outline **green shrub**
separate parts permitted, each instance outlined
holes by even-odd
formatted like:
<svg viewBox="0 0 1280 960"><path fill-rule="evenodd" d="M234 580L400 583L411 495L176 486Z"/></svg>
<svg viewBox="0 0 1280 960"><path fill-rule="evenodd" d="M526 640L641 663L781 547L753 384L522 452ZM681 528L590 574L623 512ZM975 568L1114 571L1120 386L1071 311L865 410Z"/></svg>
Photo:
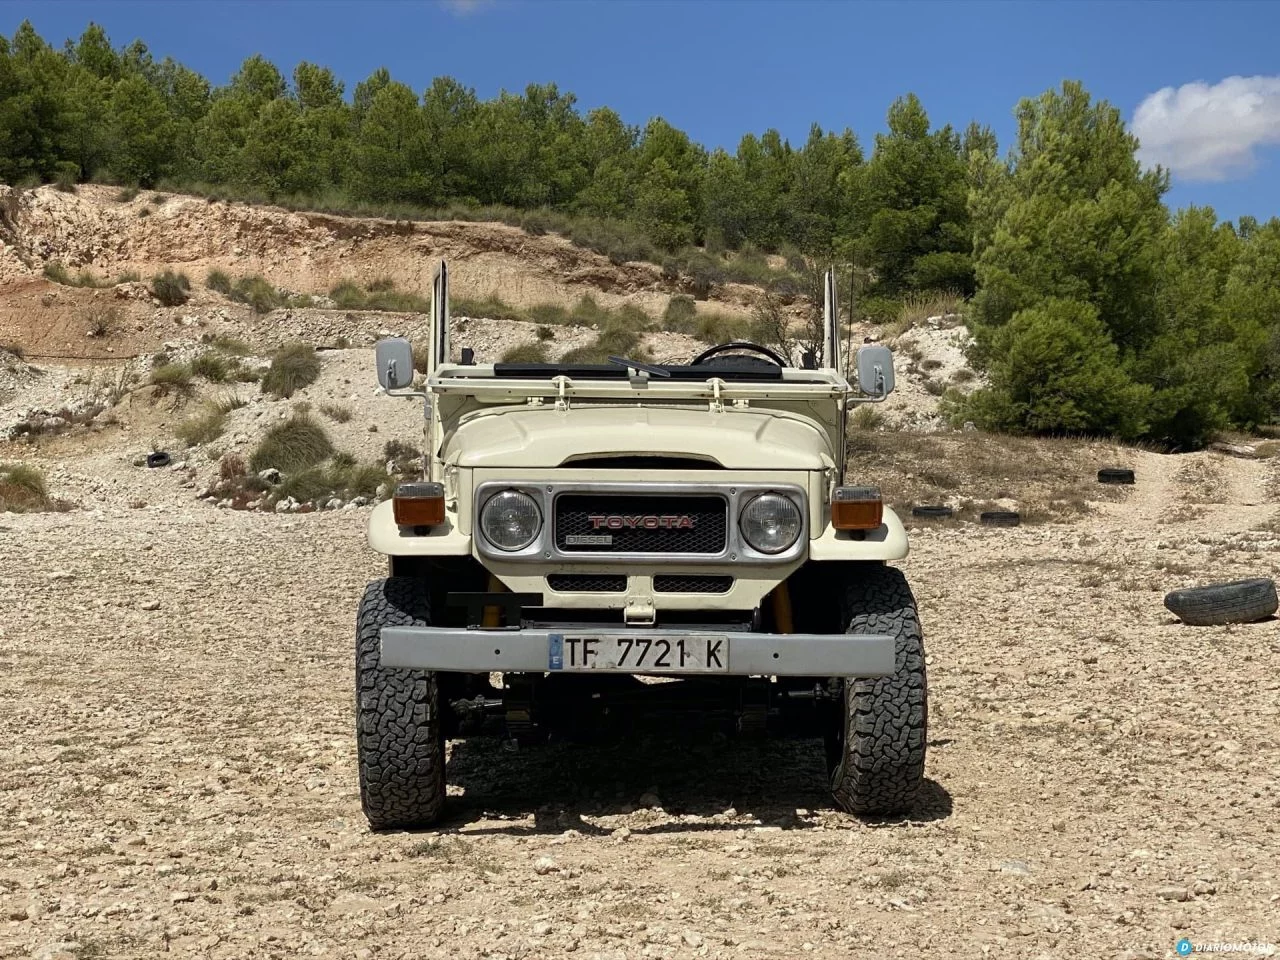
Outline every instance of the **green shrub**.
<svg viewBox="0 0 1280 960"><path fill-rule="evenodd" d="M492 295L483 299L453 298L450 307L451 316L504 320L527 321L531 320L531 315Z"/></svg>
<svg viewBox="0 0 1280 960"><path fill-rule="evenodd" d="M603 330L594 342L571 350L560 359L563 364L607 364L609 356L624 356L636 359L643 359L635 354L640 338L638 332L617 328Z"/></svg>
<svg viewBox="0 0 1280 960"><path fill-rule="evenodd" d="M216 407L212 407L189 417L174 428L175 435L189 447L212 442L220 437L225 429L226 413Z"/></svg>
<svg viewBox="0 0 1280 960"><path fill-rule="evenodd" d="M542 342L553 340L555 336L555 331L549 326L541 325L537 327L535 332L538 340Z"/></svg>
<svg viewBox="0 0 1280 960"><path fill-rule="evenodd" d="M70 166L64 166L57 173L53 184L55 189L61 192L73 194L77 192L77 176L75 170Z"/></svg>
<svg viewBox="0 0 1280 960"><path fill-rule="evenodd" d="M703 313L698 315L691 331L687 331L698 339L708 343L716 344L753 338L751 320L744 318L718 313Z"/></svg>
<svg viewBox="0 0 1280 960"><path fill-rule="evenodd" d="M236 394L227 394L212 403L212 408L224 414L248 406L247 401Z"/></svg>
<svg viewBox="0 0 1280 960"><path fill-rule="evenodd" d="M151 283L151 292L160 303L167 307L179 306L186 303L189 298L190 284L189 278L183 273L167 270L153 277Z"/></svg>
<svg viewBox="0 0 1280 960"><path fill-rule="evenodd" d="M850 418L853 427L862 430L876 430L885 424L885 417L877 407L868 403L857 405Z"/></svg>
<svg viewBox="0 0 1280 960"><path fill-rule="evenodd" d="M362 287L351 281L343 281L330 290L329 296L338 308L352 310L367 310L416 313L428 313L430 309L430 300L417 294L396 290L392 279L382 278ZM453 314L466 315L460 305L468 302L455 297L450 305Z"/></svg>
<svg viewBox="0 0 1280 960"><path fill-rule="evenodd" d="M88 336L102 339L109 338L119 331L121 324L121 312L116 306L102 306L94 304L88 310L86 316Z"/></svg>
<svg viewBox="0 0 1280 960"><path fill-rule="evenodd" d="M251 354L251 348L245 341L229 335L218 335L213 337L208 341L213 348L227 354L234 356L245 356Z"/></svg>
<svg viewBox="0 0 1280 960"><path fill-rule="evenodd" d="M548 357L547 348L543 342L519 345L509 349L502 355L500 363L542 363L547 361Z"/></svg>
<svg viewBox="0 0 1280 960"><path fill-rule="evenodd" d="M287 474L293 474L318 465L333 454L334 450L332 443L322 426L308 415L303 414L292 417L268 430L248 461L250 469L256 472L273 467Z"/></svg>
<svg viewBox="0 0 1280 960"><path fill-rule="evenodd" d="M191 361L190 368L192 374L212 382L221 383L227 380L230 369L230 365L226 358L213 351L206 351Z"/></svg>
<svg viewBox="0 0 1280 960"><path fill-rule="evenodd" d="M0 464L0 513L7 511L18 512L47 509L52 505L45 480L38 469L28 464L19 463L7 465Z"/></svg>
<svg viewBox="0 0 1280 960"><path fill-rule="evenodd" d="M95 276L92 271L86 268L73 275L67 269L60 261L51 261L44 266L43 275L51 281L62 285L85 288L104 288L112 285L112 281Z"/></svg>
<svg viewBox="0 0 1280 960"><path fill-rule="evenodd" d="M663 327L668 330L679 332L689 332L697 313L696 303L693 297L685 294L679 294L671 297L663 315Z"/></svg>
<svg viewBox="0 0 1280 960"><path fill-rule="evenodd" d="M120 273L116 278L114 284L120 284L141 281L141 274L135 270L127 270Z"/></svg>
<svg viewBox="0 0 1280 960"><path fill-rule="evenodd" d="M147 218L151 216L152 211L150 207L144 206L139 210L138 215L139 218Z"/></svg>
<svg viewBox="0 0 1280 960"><path fill-rule="evenodd" d="M59 261L51 261L46 263L43 269L43 274L45 278L55 283L63 285L72 285L72 281L66 266Z"/></svg>
<svg viewBox="0 0 1280 960"><path fill-rule="evenodd" d="M902 301L890 298L880 297L866 297L857 303L855 309L859 316L866 322L877 324L893 324L899 321L903 311L903 305Z"/></svg>
<svg viewBox="0 0 1280 960"><path fill-rule="evenodd" d="M553 325L563 325L570 322L570 313L563 306L548 303L535 305L528 309L528 314L531 320L540 324Z"/></svg>
<svg viewBox="0 0 1280 960"><path fill-rule="evenodd" d="M353 414L350 408L346 406L335 404L325 404L320 407L321 412L330 419L338 423L347 423L353 418Z"/></svg>
<svg viewBox="0 0 1280 960"><path fill-rule="evenodd" d="M412 445L397 439L386 441L383 453L383 459L387 461L398 461L410 459L415 460L420 460L421 454L419 450Z"/></svg>
<svg viewBox="0 0 1280 960"><path fill-rule="evenodd" d="M311 345L299 342L284 345L272 358L270 367L261 380L262 391L279 399L291 397L299 390L315 381L319 376L321 365L315 350Z"/></svg>
<svg viewBox="0 0 1280 960"><path fill-rule="evenodd" d="M130 202L138 196L140 190L135 186L121 188L116 194L115 199L118 202L125 203Z"/></svg>
<svg viewBox="0 0 1280 960"><path fill-rule="evenodd" d="M970 419L986 429L1025 433L1098 433L1128 439L1140 437L1146 428L1152 388L1132 382L1094 306L1073 300L1049 299L1039 306L1015 313L1010 321L994 333L995 358L990 367L990 387L975 392L958 405L956 419Z"/></svg>
<svg viewBox="0 0 1280 960"><path fill-rule="evenodd" d="M251 275L237 279L232 286L228 295L233 301L249 305L257 314L265 314L289 303L290 297L280 291L259 275Z"/></svg>
<svg viewBox="0 0 1280 960"><path fill-rule="evenodd" d="M227 273L218 269L213 269L207 274L206 281L206 287L209 289L224 295L230 295L232 288L232 283L231 279Z"/></svg>
<svg viewBox="0 0 1280 960"><path fill-rule="evenodd" d="M187 365L170 362L166 362L153 368L149 377L149 383L155 388L154 392L157 397L172 395L178 398L190 397L194 392L195 387L192 377L191 368Z"/></svg>

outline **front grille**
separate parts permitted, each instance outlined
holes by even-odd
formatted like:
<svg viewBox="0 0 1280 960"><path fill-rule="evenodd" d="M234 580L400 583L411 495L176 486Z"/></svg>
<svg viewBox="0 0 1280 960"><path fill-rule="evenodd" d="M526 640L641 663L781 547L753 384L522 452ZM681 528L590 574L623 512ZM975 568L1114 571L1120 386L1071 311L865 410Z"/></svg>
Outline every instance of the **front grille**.
<svg viewBox="0 0 1280 960"><path fill-rule="evenodd" d="M661 593L692 594L726 594L733 586L734 578L726 575L672 574L674 575L658 575L653 578L654 592Z"/></svg>
<svg viewBox="0 0 1280 960"><path fill-rule="evenodd" d="M554 591L563 592L623 593L627 586L627 577L623 575L571 574L552 574L547 577L548 586Z"/></svg>
<svg viewBox="0 0 1280 960"><path fill-rule="evenodd" d="M554 510L554 534L556 547L561 551L591 553L718 554L725 550L727 534L727 502L721 496L680 494L660 495L604 494L564 494L556 499Z"/></svg>

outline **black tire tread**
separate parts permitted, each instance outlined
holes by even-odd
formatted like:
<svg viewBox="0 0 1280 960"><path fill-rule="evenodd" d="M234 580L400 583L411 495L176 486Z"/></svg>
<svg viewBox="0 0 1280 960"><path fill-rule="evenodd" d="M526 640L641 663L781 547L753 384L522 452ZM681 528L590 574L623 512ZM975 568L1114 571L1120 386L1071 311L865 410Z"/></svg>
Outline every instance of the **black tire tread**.
<svg viewBox="0 0 1280 960"><path fill-rule="evenodd" d="M1097 474L1097 479L1099 483L1108 484L1135 484L1135 474L1132 469L1122 468L1101 468Z"/></svg>
<svg viewBox="0 0 1280 960"><path fill-rule="evenodd" d="M362 807L372 829L379 830L420 826L432 823L441 813L445 795L445 748L439 710L439 691L434 672L382 668L380 664L380 633L383 626L421 626L430 624L430 607L423 581L399 576L369 583L359 606L356 636L356 711L358 764Z"/></svg>
<svg viewBox="0 0 1280 960"><path fill-rule="evenodd" d="M916 517L931 518L940 518L951 517L954 512L952 507L944 505L918 505L912 507L912 515Z"/></svg>
<svg viewBox="0 0 1280 960"><path fill-rule="evenodd" d="M851 813L887 816L905 813L914 805L923 776L927 741L927 683L922 632L914 597L902 572L894 567L870 564L858 566L858 575L849 578L841 590L841 607L847 633L884 633L896 636L895 673L889 677L856 679L845 682L844 739L831 772L831 788L838 805Z"/></svg>
<svg viewBox="0 0 1280 960"><path fill-rule="evenodd" d="M1279 605L1275 581L1267 578L1257 578L1171 591L1165 598L1165 606L1187 625L1206 626L1255 622L1275 614Z"/></svg>

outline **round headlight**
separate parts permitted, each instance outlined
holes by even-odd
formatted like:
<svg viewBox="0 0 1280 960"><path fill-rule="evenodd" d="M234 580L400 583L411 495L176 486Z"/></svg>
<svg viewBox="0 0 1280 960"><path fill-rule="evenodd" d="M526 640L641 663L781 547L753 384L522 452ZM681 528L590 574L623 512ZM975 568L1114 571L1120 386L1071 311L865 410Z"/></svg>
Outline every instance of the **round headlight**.
<svg viewBox="0 0 1280 960"><path fill-rule="evenodd" d="M482 530L489 543L504 551L518 551L528 546L537 538L542 526L541 512L535 500L527 494L514 490L506 490L489 497L481 512L480 519Z"/></svg>
<svg viewBox="0 0 1280 960"><path fill-rule="evenodd" d="M799 537L803 526L801 512L793 500L780 494L766 493L753 498L742 511L739 524L742 535L750 546L761 553L772 554L780 553L791 547Z"/></svg>

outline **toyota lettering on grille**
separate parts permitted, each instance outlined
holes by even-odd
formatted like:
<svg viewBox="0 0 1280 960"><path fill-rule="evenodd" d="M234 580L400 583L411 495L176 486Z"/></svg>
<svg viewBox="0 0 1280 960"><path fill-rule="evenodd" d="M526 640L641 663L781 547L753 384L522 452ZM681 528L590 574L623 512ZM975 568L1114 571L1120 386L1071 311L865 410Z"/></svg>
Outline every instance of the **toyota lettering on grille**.
<svg viewBox="0 0 1280 960"><path fill-rule="evenodd" d="M670 530L674 531L694 529L696 523L695 518L688 515L618 515L590 514L587 519L594 533L586 534L568 535L565 539L566 546L610 546L614 543L612 531L637 530Z"/></svg>
<svg viewBox="0 0 1280 960"><path fill-rule="evenodd" d="M696 526L694 518L687 515L591 515L587 518L595 530L607 529L612 530L635 529L692 529Z"/></svg>

